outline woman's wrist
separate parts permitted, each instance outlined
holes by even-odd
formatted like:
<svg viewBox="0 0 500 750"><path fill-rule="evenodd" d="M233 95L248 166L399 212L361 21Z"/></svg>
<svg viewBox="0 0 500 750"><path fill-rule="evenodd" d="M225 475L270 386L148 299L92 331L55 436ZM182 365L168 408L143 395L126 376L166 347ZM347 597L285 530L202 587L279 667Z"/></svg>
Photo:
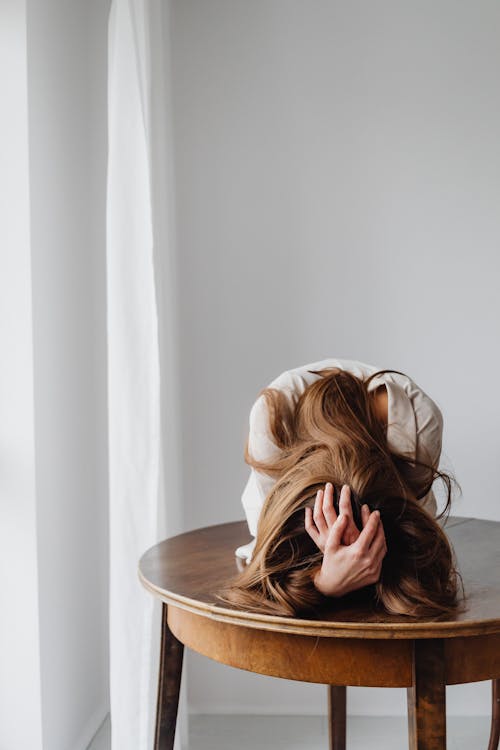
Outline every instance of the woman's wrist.
<svg viewBox="0 0 500 750"><path fill-rule="evenodd" d="M320 565L313 569L312 578L313 584L317 591L326 597L333 598L342 596L345 592L337 589L333 589L330 581L326 589L325 590L323 578L322 565Z"/></svg>
<svg viewBox="0 0 500 750"><path fill-rule="evenodd" d="M324 596L331 596L331 594L324 591L322 583L322 564L313 569L312 578L313 584L316 590Z"/></svg>
<svg viewBox="0 0 500 750"><path fill-rule="evenodd" d="M321 571L321 564L320 564L310 569L310 578L315 588L319 591L318 583L318 579Z"/></svg>

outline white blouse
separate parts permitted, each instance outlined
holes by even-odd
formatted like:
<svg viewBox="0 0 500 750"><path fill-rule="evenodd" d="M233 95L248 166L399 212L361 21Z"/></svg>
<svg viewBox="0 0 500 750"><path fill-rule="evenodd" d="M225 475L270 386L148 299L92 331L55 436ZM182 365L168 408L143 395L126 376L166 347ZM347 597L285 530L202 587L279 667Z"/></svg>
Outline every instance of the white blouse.
<svg viewBox="0 0 500 750"><path fill-rule="evenodd" d="M328 358L285 371L272 381L268 386L282 391L292 405L296 404L300 396L309 385L321 377L308 371L332 367L337 367L363 379L382 368L367 364L354 360ZM281 452L274 442L269 429L266 398L262 395L257 398L250 411L249 424L248 448L251 455L258 460L267 461ZM250 474L241 498L250 533L254 537L256 534L258 521L265 499L276 482L275 478L251 467ZM374 390L385 382L401 382L402 376L387 373L376 377L369 383L368 390ZM255 545L255 539L237 548L235 554L249 562ZM422 502L431 513L436 514L436 501L431 490ZM410 430L414 428L414 417L408 400L408 412L404 411L399 415L401 419L413 420ZM415 388L413 381L406 379Z"/></svg>

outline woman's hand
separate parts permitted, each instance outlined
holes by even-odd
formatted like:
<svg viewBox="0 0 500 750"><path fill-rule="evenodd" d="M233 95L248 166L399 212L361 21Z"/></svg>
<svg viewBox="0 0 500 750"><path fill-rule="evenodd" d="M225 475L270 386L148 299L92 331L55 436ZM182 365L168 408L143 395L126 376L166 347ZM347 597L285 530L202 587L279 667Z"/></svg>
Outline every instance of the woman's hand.
<svg viewBox="0 0 500 750"><path fill-rule="evenodd" d="M315 588L326 596L338 597L355 590L374 583L379 579L383 560L387 550L383 527L378 509L370 513L368 506L364 505L362 511L363 529L356 541L349 545L343 545L342 539L348 524L348 517L341 513L330 528L326 540L322 565L316 572L313 579Z"/></svg>
<svg viewBox="0 0 500 750"><path fill-rule="evenodd" d="M314 510L309 507L305 507L305 526L306 530L323 554L329 531L338 518L333 503L333 485L329 481L325 486L325 490L318 489L315 501ZM339 501L339 513L346 516L345 528L342 538L342 544L349 545L356 541L360 534L353 518L350 489L349 485L342 485Z"/></svg>

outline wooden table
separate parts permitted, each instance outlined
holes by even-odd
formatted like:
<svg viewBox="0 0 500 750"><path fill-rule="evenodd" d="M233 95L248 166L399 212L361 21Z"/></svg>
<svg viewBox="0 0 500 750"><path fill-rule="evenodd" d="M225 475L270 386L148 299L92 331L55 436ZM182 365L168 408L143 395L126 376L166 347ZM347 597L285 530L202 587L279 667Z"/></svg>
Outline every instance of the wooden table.
<svg viewBox="0 0 500 750"><path fill-rule="evenodd" d="M144 587L163 602L162 632L156 727L155 750L169 750L173 747L184 645L219 662L261 674L328 685L330 750L343 750L345 746L346 706L346 686L407 687L410 750L444 750L446 746L445 686L491 679L493 699L491 735L488 750L497 750L500 726L500 523L455 517L448 519L445 528L455 550L467 595L466 610L449 621L409 621L403 617L380 615L366 605L339 606L338 600L318 619L305 619L256 614L222 605L213 595L238 569L234 549L249 540L247 522L233 522L199 529L167 539L146 551L139 563L139 577Z"/></svg>

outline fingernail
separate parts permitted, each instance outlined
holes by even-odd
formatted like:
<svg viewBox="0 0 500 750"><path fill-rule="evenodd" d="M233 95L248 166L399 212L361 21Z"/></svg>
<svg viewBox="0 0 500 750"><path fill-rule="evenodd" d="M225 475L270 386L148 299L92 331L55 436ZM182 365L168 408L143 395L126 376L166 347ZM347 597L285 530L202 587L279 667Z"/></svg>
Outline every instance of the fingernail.
<svg viewBox="0 0 500 750"><path fill-rule="evenodd" d="M328 489L333 487L332 483L331 482L327 482L326 484L326 488L328 488Z"/></svg>
<svg viewBox="0 0 500 750"><path fill-rule="evenodd" d="M374 512L377 517L380 517L380 512L379 510L375 510Z"/></svg>

